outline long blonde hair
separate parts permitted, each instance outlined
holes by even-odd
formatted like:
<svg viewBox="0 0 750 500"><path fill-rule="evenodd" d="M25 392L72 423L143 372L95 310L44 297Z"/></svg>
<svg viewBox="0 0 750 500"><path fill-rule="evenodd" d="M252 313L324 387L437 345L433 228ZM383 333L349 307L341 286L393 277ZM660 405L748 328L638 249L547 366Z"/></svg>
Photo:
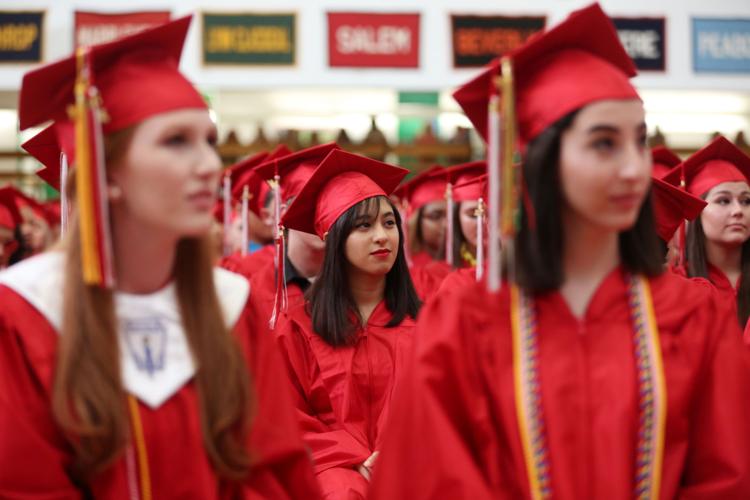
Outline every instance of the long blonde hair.
<svg viewBox="0 0 750 500"><path fill-rule="evenodd" d="M74 214L65 244L66 250L62 330L58 349L52 398L53 414L58 424L71 436L76 456L74 473L83 480L100 471L117 459L128 441L129 430L125 394L121 378L120 355L113 291L84 284L81 271L81 247L77 219ZM253 407L248 367L238 343L224 321L213 278L213 253L207 236L201 239L185 238L178 243L173 273L184 330L197 368L194 380L198 395L200 419L205 450L216 472L223 478L238 479L248 472L250 460L246 445ZM117 159L124 157L133 135L133 128L105 137L107 165L115 164Z"/></svg>

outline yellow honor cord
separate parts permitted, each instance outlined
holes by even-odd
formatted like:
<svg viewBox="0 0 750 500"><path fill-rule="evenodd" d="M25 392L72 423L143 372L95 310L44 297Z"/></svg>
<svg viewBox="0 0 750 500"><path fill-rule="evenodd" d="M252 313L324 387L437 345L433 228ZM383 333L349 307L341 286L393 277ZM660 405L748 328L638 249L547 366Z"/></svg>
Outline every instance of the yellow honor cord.
<svg viewBox="0 0 750 500"><path fill-rule="evenodd" d="M130 393L127 397L132 426L133 436L135 444L139 475L140 475L141 493L140 500L152 500L152 495L150 475L148 460L147 449L137 401Z"/></svg>

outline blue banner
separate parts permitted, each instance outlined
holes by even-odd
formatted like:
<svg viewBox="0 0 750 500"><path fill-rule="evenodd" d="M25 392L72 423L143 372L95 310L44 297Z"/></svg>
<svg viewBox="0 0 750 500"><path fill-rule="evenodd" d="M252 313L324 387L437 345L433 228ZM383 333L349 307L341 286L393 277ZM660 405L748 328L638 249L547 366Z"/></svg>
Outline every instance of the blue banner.
<svg viewBox="0 0 750 500"><path fill-rule="evenodd" d="M44 11L31 12L27 11L22 12L0 11L0 63L37 63L42 61L43 31Z"/></svg>
<svg viewBox="0 0 750 500"><path fill-rule="evenodd" d="M693 18L693 67L695 72L732 73L750 73L750 19L729 19Z"/></svg>

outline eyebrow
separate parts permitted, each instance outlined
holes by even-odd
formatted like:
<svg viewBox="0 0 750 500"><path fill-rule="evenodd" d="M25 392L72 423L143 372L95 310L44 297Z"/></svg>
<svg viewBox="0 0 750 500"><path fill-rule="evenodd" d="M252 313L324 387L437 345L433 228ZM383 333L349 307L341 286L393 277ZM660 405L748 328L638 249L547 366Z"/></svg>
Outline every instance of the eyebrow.
<svg viewBox="0 0 750 500"><path fill-rule="evenodd" d="M620 128L614 125L606 124L600 124L592 126L588 130L589 134L600 132L605 132L616 133L620 131ZM644 121L636 127L637 130L641 130L646 129L646 125Z"/></svg>
<svg viewBox="0 0 750 500"><path fill-rule="evenodd" d="M394 216L394 212L392 211L388 211L384 213L383 212L382 217Z"/></svg>
<svg viewBox="0 0 750 500"><path fill-rule="evenodd" d="M712 198L714 196L723 195L727 195L732 196L732 192L725 190L721 190L723 191L719 191L712 194ZM746 195L750 194L750 191L746 190L744 190L740 192L739 191L738 195Z"/></svg>

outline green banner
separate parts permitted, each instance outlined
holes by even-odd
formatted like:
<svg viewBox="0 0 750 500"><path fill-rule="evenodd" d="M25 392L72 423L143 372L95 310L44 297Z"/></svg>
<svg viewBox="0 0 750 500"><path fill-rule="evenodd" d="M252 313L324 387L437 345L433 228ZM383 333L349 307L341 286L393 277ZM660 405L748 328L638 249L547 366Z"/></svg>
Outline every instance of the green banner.
<svg viewBox="0 0 750 500"><path fill-rule="evenodd" d="M296 13L265 14L255 13L226 14L210 13L203 13L202 33L203 47L203 64L208 65L294 65L296 53Z"/></svg>

